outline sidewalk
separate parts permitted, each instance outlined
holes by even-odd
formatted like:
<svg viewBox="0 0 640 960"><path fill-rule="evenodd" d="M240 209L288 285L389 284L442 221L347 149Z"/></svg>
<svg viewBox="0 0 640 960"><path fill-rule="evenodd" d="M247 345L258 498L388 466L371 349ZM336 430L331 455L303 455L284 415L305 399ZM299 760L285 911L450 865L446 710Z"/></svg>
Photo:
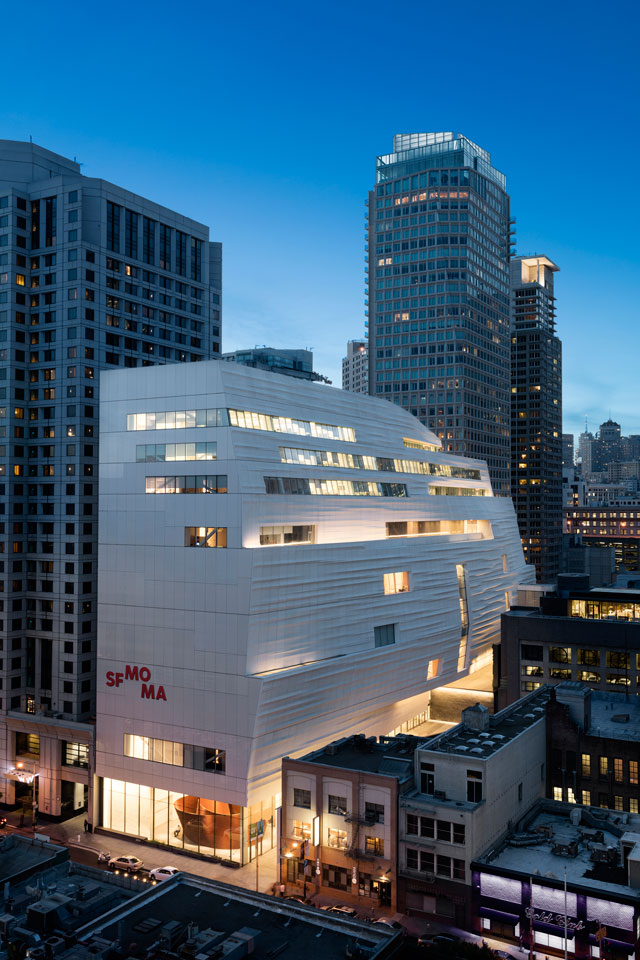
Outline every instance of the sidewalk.
<svg viewBox="0 0 640 960"><path fill-rule="evenodd" d="M146 869L170 865L186 872L256 891L256 861L236 869L185 855L176 850L155 847L133 839L128 840L120 837L96 833L85 833L84 828L85 813L76 817L59 823L39 822L37 829L38 833L71 848L75 847L93 852L97 855L101 851L109 851L112 856L135 855L143 861ZM277 866L276 848L260 856L258 868L258 886L260 892L271 893L277 880ZM9 832L19 832L32 837L31 827L18 827L19 815L12 811L7 816Z"/></svg>

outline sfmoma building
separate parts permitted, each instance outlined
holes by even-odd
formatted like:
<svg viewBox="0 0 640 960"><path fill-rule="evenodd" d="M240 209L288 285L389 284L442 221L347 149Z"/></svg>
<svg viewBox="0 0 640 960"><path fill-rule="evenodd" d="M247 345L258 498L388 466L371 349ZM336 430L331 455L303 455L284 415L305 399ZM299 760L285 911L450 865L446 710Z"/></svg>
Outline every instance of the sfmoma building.
<svg viewBox="0 0 640 960"><path fill-rule="evenodd" d="M486 464L442 452L439 440L409 414L388 402L245 367L214 361L103 374L101 418L98 689L96 745L97 819L105 828L240 863L274 843L281 757L304 754L345 734L384 734L425 711L430 690L459 678L486 659L517 584L534 580L524 561L511 500L493 497Z"/></svg>

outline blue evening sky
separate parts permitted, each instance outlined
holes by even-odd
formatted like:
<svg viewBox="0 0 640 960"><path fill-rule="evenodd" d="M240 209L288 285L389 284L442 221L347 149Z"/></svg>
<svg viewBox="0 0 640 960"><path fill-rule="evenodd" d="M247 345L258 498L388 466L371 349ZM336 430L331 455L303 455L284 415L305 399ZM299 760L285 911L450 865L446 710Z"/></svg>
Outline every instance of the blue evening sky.
<svg viewBox="0 0 640 960"><path fill-rule="evenodd" d="M86 175L104 177L205 222L224 245L223 350L260 344L314 348L316 368L340 384L340 362L348 340L363 335L364 201L374 179L376 155L389 152L395 132L450 130L463 133L491 152L494 164L507 175L519 253L543 252L557 262L558 330L564 345L564 429L580 433L587 414L592 428L612 414L626 432L640 433L638 386L638 113L638 8L634 2L530 4L460 0L444 3L323 2L139 2L95 4L33 1L4 7L0 138L28 139L83 162Z"/></svg>

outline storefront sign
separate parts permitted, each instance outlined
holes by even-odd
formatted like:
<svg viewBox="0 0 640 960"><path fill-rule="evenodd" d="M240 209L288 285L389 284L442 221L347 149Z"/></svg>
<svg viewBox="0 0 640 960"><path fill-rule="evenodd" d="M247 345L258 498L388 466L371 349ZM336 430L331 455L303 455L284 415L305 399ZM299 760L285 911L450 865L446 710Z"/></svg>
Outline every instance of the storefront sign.
<svg viewBox="0 0 640 960"><path fill-rule="evenodd" d="M526 907L525 912L526 916L531 920L542 923L564 927L565 922L565 918L564 914L555 914L548 912L535 911L530 907ZM567 917L567 929L574 931L581 931L586 928L582 920L574 920Z"/></svg>
<svg viewBox="0 0 640 960"><path fill-rule="evenodd" d="M136 681L141 683L141 688L140 697L144 699L161 700L166 701L166 694L163 686L150 683L151 675L149 668L135 665L126 665L124 672L107 671L106 676L106 687L118 687L126 681L131 680Z"/></svg>

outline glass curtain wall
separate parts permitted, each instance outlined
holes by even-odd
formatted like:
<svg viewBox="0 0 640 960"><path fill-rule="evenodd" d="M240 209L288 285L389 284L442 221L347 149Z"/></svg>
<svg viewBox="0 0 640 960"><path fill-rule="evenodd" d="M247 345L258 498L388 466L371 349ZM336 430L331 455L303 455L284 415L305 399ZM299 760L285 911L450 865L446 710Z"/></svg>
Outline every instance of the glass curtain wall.
<svg viewBox="0 0 640 960"><path fill-rule="evenodd" d="M223 860L232 860L244 865L257 855L272 849L275 841L275 810L273 800L246 808L224 802L182 794L138 784L104 778L102 782L102 827L181 850Z"/></svg>

